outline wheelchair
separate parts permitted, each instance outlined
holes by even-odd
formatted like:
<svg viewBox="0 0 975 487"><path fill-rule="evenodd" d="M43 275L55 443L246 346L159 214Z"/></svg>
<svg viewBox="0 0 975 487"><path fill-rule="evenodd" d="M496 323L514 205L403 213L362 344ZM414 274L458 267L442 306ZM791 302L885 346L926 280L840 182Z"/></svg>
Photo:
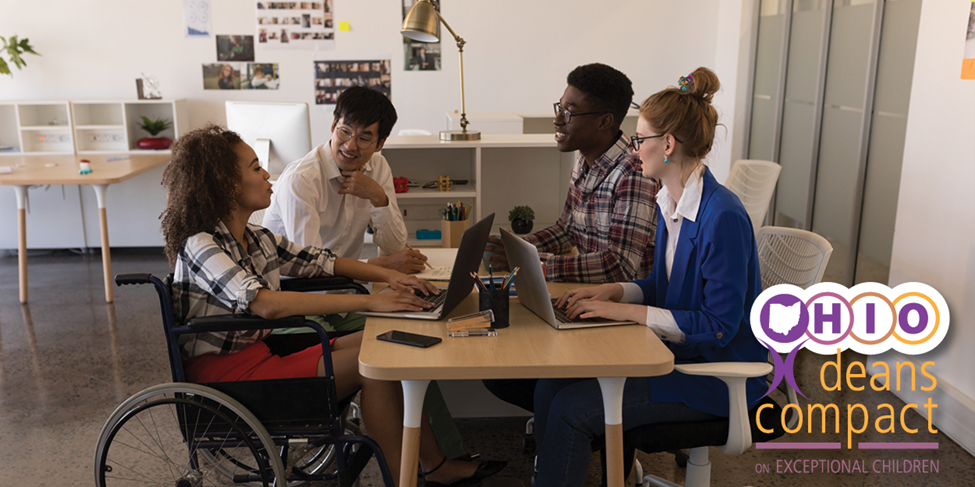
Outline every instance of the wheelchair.
<svg viewBox="0 0 975 487"><path fill-rule="evenodd" d="M341 487L351 486L373 454L377 459L385 486L394 485L381 450L374 440L356 434L358 426L343 413L350 406L351 398L337 399L327 333L318 324L297 316L270 321L247 315L226 315L195 318L182 325L175 322L170 292L171 274L165 281L149 274L123 274L115 276L116 285L153 284L159 297L173 382L150 387L132 396L119 405L101 429L94 458L95 483L99 486L144 484L189 487L216 485L286 486L311 481L336 479ZM196 384L186 382L177 337L186 334L298 327L311 327L321 339L326 376L305 378ZM361 293L367 290L345 277L282 279L282 290L310 292L351 288Z"/></svg>

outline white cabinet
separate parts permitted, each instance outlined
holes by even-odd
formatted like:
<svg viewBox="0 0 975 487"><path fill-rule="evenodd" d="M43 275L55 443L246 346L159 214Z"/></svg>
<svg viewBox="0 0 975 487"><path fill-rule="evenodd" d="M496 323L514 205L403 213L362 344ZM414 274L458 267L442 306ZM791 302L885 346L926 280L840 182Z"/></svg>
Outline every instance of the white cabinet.
<svg viewBox="0 0 975 487"><path fill-rule="evenodd" d="M548 134L512 135L483 134L481 141L457 142L441 142L437 136L390 136L381 152L390 164L394 177L404 177L421 184L434 180L441 175L449 175L452 180L468 180L466 185L454 185L450 192L441 192L435 189L410 188L409 192L397 194L397 199L407 225L410 245L439 245L439 241L416 241L417 229L440 230L440 210L449 202L462 202L475 208L472 216L476 220L495 212L494 233L502 226L510 226L506 215L515 206L526 205L532 207L536 215L534 231L556 223L563 207L570 175L577 153L562 153L557 150L553 136Z"/></svg>
<svg viewBox="0 0 975 487"><path fill-rule="evenodd" d="M32 101L30 102L0 102L0 155L28 153L41 155L48 154L73 154L74 148L72 134L69 101Z"/></svg>
<svg viewBox="0 0 975 487"><path fill-rule="evenodd" d="M82 154L136 152L144 151L137 146L138 140L150 135L139 127L143 116L153 119L163 118L169 120L172 125L157 136L174 140L188 130L185 99L175 100L102 100L71 102L75 123L74 129L77 153ZM170 152L166 150L157 152Z"/></svg>

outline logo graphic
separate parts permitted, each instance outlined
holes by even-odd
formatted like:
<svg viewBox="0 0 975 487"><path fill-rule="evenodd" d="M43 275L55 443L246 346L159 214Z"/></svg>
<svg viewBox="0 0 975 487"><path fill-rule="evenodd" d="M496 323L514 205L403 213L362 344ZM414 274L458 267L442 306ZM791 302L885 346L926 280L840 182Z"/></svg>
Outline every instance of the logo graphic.
<svg viewBox="0 0 975 487"><path fill-rule="evenodd" d="M907 355L924 354L939 345L948 331L949 311L944 298L933 288L925 284L913 282L902 284L892 289L879 283L864 283L850 288L834 283L820 283L805 289L786 284L774 286L762 292L753 304L750 317L752 330L756 338L768 348L777 352L771 355L775 361L775 374L770 392L784 379L801 395L793 376L792 366L797 351L804 348L821 355L835 355L838 350L852 349L866 355L876 355L892 349ZM787 353L785 361L777 353Z"/></svg>

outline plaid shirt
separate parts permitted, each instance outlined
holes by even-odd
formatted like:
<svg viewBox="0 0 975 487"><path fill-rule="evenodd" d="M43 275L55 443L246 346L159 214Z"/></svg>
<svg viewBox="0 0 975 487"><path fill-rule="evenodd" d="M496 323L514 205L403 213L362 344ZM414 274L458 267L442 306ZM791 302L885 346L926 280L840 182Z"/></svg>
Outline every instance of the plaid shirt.
<svg viewBox="0 0 975 487"><path fill-rule="evenodd" d="M251 253L246 252L221 221L212 233L202 232L187 238L179 251L171 287L175 318L180 323L195 317L234 313L249 313L248 308L260 289L280 290L280 275L310 277L333 274L336 256L327 249L299 246L259 226L249 224L244 233ZM180 347L185 357L190 358L208 353L233 354L266 337L272 330L251 330L180 335Z"/></svg>
<svg viewBox="0 0 975 487"><path fill-rule="evenodd" d="M628 151L628 139L621 133L620 139L588 168L581 154L573 170L565 205L557 224L528 236L525 240L537 246L545 266L546 280L586 282L621 282L648 277L653 264L654 243L657 215L655 196L660 185L642 176L640 159ZM578 248L579 255L569 256L556 255L569 252L573 246Z"/></svg>

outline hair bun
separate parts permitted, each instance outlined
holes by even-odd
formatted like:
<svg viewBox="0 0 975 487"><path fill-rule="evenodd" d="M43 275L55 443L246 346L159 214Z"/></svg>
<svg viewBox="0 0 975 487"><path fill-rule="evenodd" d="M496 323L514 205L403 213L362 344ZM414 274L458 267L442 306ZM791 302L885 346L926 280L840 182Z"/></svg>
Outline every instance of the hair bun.
<svg viewBox="0 0 975 487"><path fill-rule="evenodd" d="M679 91L683 94L698 97L710 103L714 95L720 88L720 83L715 73L706 67L699 67L690 74L686 76L682 76L679 81Z"/></svg>

